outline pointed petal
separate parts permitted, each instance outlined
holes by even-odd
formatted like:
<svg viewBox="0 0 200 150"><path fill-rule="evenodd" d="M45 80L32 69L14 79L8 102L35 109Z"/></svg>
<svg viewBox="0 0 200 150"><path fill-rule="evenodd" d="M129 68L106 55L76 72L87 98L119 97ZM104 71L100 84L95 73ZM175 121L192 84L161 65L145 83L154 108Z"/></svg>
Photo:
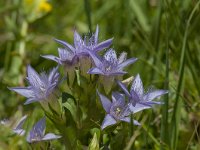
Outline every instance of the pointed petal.
<svg viewBox="0 0 200 150"><path fill-rule="evenodd" d="M118 64L119 64L123 63L126 59L127 57L127 53L126 52L122 52L119 57L118 60Z"/></svg>
<svg viewBox="0 0 200 150"><path fill-rule="evenodd" d="M155 90L157 91L150 92L144 95L144 97L143 97L145 101L151 101L156 98L160 97L160 96L168 93L168 91L166 90Z"/></svg>
<svg viewBox="0 0 200 150"><path fill-rule="evenodd" d="M28 97L32 97L33 96L33 92L30 88L26 87L28 88L24 87L26 88L16 87L12 87L14 88L10 88L8 89L14 91L23 96Z"/></svg>
<svg viewBox="0 0 200 150"><path fill-rule="evenodd" d="M113 65L116 61L117 63L117 56L115 50L111 49L109 49L104 55L104 59L108 61L108 62L112 62Z"/></svg>
<svg viewBox="0 0 200 150"><path fill-rule="evenodd" d="M29 133L26 139L29 143L31 143L37 141L41 141L44 136L45 129L46 125L46 120L44 116L43 118L38 121L33 127Z"/></svg>
<svg viewBox="0 0 200 150"><path fill-rule="evenodd" d="M41 57L51 60L52 60L60 64L59 59L59 58L53 55L42 55Z"/></svg>
<svg viewBox="0 0 200 150"><path fill-rule="evenodd" d="M121 63L120 63L119 64L119 60L118 61L119 65L118 66L119 69L121 70L125 67L135 62L136 60L137 62L137 58L131 58L129 59L128 59L125 61ZM120 59L120 61L120 62L122 61Z"/></svg>
<svg viewBox="0 0 200 150"><path fill-rule="evenodd" d="M144 105L137 103L136 102L135 108L133 105L129 105L131 106L129 107L132 112L132 113L136 113L145 109L148 109L152 107L145 105Z"/></svg>
<svg viewBox="0 0 200 150"><path fill-rule="evenodd" d="M139 97L138 93L136 93L133 89L130 94L131 94L131 97L129 98L130 104L131 102L133 106L135 106L137 102L138 104L140 102L142 98ZM141 97L142 97L142 96L141 95Z"/></svg>
<svg viewBox="0 0 200 150"><path fill-rule="evenodd" d="M26 115L22 117L19 121L14 129L14 130L18 129L22 129L22 127L27 117L27 115Z"/></svg>
<svg viewBox="0 0 200 150"><path fill-rule="evenodd" d="M51 140L61 138L61 136L60 135L56 135L52 133L49 133L45 135L42 139L43 140Z"/></svg>
<svg viewBox="0 0 200 150"><path fill-rule="evenodd" d="M59 66L58 66L54 68L50 71L48 78L48 81L51 83L59 82L58 81L59 76L58 69Z"/></svg>
<svg viewBox="0 0 200 150"><path fill-rule="evenodd" d="M96 46L95 45L94 51L97 52L98 52L107 48L110 47L111 43L112 45L113 38L112 38L110 39L109 39L100 43Z"/></svg>
<svg viewBox="0 0 200 150"><path fill-rule="evenodd" d="M128 72L122 71L115 71L117 72L113 72L109 73L109 75L118 76L119 75L123 75L127 73Z"/></svg>
<svg viewBox="0 0 200 150"><path fill-rule="evenodd" d="M143 87L143 83L142 82L139 74L138 73L136 77L135 77L131 87L131 94L133 90L139 97L140 99L143 95L144 90Z"/></svg>
<svg viewBox="0 0 200 150"><path fill-rule="evenodd" d="M98 43L98 38L99 28L97 24L95 33L94 37L94 41L95 45Z"/></svg>
<svg viewBox="0 0 200 150"><path fill-rule="evenodd" d="M84 42L81 37L78 33L79 32L74 31L74 45L77 52L77 50L81 51L81 49L84 44Z"/></svg>
<svg viewBox="0 0 200 150"><path fill-rule="evenodd" d="M102 130L111 125L113 125L117 123L115 119L109 114L107 114L104 119L102 124L101 127Z"/></svg>
<svg viewBox="0 0 200 150"><path fill-rule="evenodd" d="M112 101L115 102L120 99L125 99L125 98L124 94L122 94L118 92L112 92Z"/></svg>
<svg viewBox="0 0 200 150"><path fill-rule="evenodd" d="M27 99L25 103L23 104L25 105L36 102L40 101L40 100L34 97L32 98Z"/></svg>
<svg viewBox="0 0 200 150"><path fill-rule="evenodd" d="M130 123L131 119L130 121L130 117L125 117L123 118L122 118L119 120ZM141 125L137 120L133 120L133 124L136 125Z"/></svg>
<svg viewBox="0 0 200 150"><path fill-rule="evenodd" d="M27 78L30 84L35 87L40 87L44 84L43 83L40 78L39 74L29 65L28 64L27 71L28 77Z"/></svg>
<svg viewBox="0 0 200 150"><path fill-rule="evenodd" d="M117 82L120 87L128 97L132 97L131 96L125 85L120 81L118 80Z"/></svg>
<svg viewBox="0 0 200 150"><path fill-rule="evenodd" d="M73 52L75 52L75 48L71 45L66 42L62 41L63 40L54 39L55 41L62 45L69 50Z"/></svg>
<svg viewBox="0 0 200 150"><path fill-rule="evenodd" d="M105 111L108 113L110 112L111 102L107 97L99 93L97 89L97 92L100 98L101 103Z"/></svg>
<svg viewBox="0 0 200 150"><path fill-rule="evenodd" d="M39 136L40 134L42 138L44 135L46 124L46 118L44 117L40 119L34 126L32 130L34 132L39 134Z"/></svg>
<svg viewBox="0 0 200 150"><path fill-rule="evenodd" d="M74 56L74 53L71 51L66 50L68 49L58 48L58 50L59 56L61 61L71 61Z"/></svg>
<svg viewBox="0 0 200 150"><path fill-rule="evenodd" d="M23 136L25 134L25 130L23 129L13 129L13 132L21 136Z"/></svg>
<svg viewBox="0 0 200 150"><path fill-rule="evenodd" d="M94 63L97 67L101 66L102 64L102 58L93 52L89 51L88 52Z"/></svg>
<svg viewBox="0 0 200 150"><path fill-rule="evenodd" d="M146 105L151 107L156 104L161 105L165 103L163 102L150 101L144 102L146 101L142 102L144 101L140 102L140 104Z"/></svg>
<svg viewBox="0 0 200 150"><path fill-rule="evenodd" d="M86 73L91 74L100 74L104 75L104 73L98 68L93 68L89 69L90 70Z"/></svg>

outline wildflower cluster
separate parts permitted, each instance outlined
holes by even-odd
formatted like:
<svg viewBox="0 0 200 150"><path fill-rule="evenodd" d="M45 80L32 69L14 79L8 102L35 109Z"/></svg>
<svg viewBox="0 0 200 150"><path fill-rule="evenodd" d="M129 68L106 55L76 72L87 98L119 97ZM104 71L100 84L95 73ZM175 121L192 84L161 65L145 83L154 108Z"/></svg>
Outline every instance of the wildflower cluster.
<svg viewBox="0 0 200 150"><path fill-rule="evenodd" d="M77 142L72 142L71 136L67 134L67 127L69 127L74 131L82 131L82 138L92 129L101 126L101 130L105 130L109 128L109 126L116 126L121 122L127 122L136 125L141 125L138 121L133 119L131 115L140 111L151 108L156 104L162 104L162 102L158 102L153 100L168 92L165 90L157 90L145 92L144 90L142 81L139 74L134 77L130 90L129 91L124 81L122 81L123 75L128 73L123 69L137 61L137 58L131 58L127 59L127 53L123 52L117 57L116 51L110 47L114 38L101 42L98 39L99 29L97 25L95 33L90 36L85 36L83 39L75 30L74 35L74 41L73 45L61 40L55 39L55 41L62 46L58 48L58 56L50 55L45 55L41 57L57 62L58 66L52 69L49 73L43 72L39 74L29 65L27 68L27 80L29 85L26 87L13 87L8 89L16 92L21 95L25 96L28 100L24 104L29 104L35 102L39 102L45 112L46 116L37 122L28 134L26 138L29 143L60 138L63 140L67 147L76 147ZM61 136L52 133L44 134L45 128L45 121L46 117L49 118L60 132ZM14 130L15 133L22 135L27 131L21 128L27 116L22 118L17 126ZM63 69L64 75L66 80L61 82L59 68ZM74 135L72 137L77 141L84 143L80 136ZM62 84L67 89L64 91L60 91L59 88ZM102 118L102 107L105 111L106 115ZM96 95L98 95L99 99L96 104ZM112 99L110 100L106 95L111 95ZM102 124L98 126L100 120L102 120ZM120 91L114 91L117 87ZM99 103L103 105L100 108ZM59 102L60 96L62 100Z"/></svg>

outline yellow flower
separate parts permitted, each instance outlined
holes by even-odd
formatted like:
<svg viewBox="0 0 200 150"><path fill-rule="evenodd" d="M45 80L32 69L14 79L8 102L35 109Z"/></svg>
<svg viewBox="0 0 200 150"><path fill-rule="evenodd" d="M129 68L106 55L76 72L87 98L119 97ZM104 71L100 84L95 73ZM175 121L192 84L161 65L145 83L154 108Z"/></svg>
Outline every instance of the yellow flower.
<svg viewBox="0 0 200 150"><path fill-rule="evenodd" d="M48 12L52 10L52 6L47 2L46 1L42 1L39 5L38 11Z"/></svg>

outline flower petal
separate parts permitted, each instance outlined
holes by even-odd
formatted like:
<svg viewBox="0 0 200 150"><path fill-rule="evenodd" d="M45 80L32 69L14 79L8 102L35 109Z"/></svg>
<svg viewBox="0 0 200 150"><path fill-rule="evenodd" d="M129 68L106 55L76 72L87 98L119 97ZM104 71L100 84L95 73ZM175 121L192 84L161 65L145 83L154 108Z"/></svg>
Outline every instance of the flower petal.
<svg viewBox="0 0 200 150"><path fill-rule="evenodd" d="M61 138L61 136L60 135L56 135L52 133L49 133L47 134L41 139L46 141L47 140L51 140Z"/></svg>
<svg viewBox="0 0 200 150"><path fill-rule="evenodd" d="M49 83L52 83L50 84L58 82L59 75L58 70L58 66L54 68L50 71L48 78Z"/></svg>
<svg viewBox="0 0 200 150"><path fill-rule="evenodd" d="M112 63L113 64L117 62L117 56L115 50L111 49L109 49L104 55L104 59L107 60L107 61Z"/></svg>
<svg viewBox="0 0 200 150"><path fill-rule="evenodd" d="M23 104L26 105L32 103L37 102L40 100L34 97L32 98L27 99L25 103Z"/></svg>
<svg viewBox="0 0 200 150"><path fill-rule="evenodd" d="M111 102L107 97L99 93L97 89L97 92L100 98L100 100L105 111L108 113L110 112Z"/></svg>
<svg viewBox="0 0 200 150"><path fill-rule="evenodd" d="M113 38L109 39L100 43L96 46L95 45L94 51L97 52L107 48L112 44Z"/></svg>
<svg viewBox="0 0 200 150"><path fill-rule="evenodd" d="M125 85L120 81L118 80L117 82L118 84L124 92L128 97L132 97L131 96Z"/></svg>
<svg viewBox="0 0 200 150"><path fill-rule="evenodd" d="M118 60L118 64L120 64L124 62L126 60L127 54L126 52L122 52L119 57Z"/></svg>
<svg viewBox="0 0 200 150"><path fill-rule="evenodd" d="M60 59L62 62L69 61L71 61L74 56L74 53L70 51L69 51L66 49L62 48L58 48L58 51Z"/></svg>
<svg viewBox="0 0 200 150"><path fill-rule="evenodd" d="M124 94L122 94L118 92L112 92L112 101L115 102L119 99L125 99Z"/></svg>
<svg viewBox="0 0 200 150"><path fill-rule="evenodd" d="M133 90L139 97L140 98L142 98L144 91L143 87L143 83L142 82L139 74L137 74L136 77L135 77L131 87L131 94Z"/></svg>
<svg viewBox="0 0 200 150"><path fill-rule="evenodd" d="M88 52L94 63L97 67L101 66L102 64L102 58L93 52L89 51Z"/></svg>
<svg viewBox="0 0 200 150"><path fill-rule="evenodd" d="M23 96L28 97L32 97L33 96L33 92L29 87L25 88L27 87L24 88L20 87L15 87L11 88L8 88L13 91L14 91Z"/></svg>
<svg viewBox="0 0 200 150"><path fill-rule="evenodd" d="M100 74L104 75L104 73L98 68L92 68L86 73L91 74Z"/></svg>
<svg viewBox="0 0 200 150"><path fill-rule="evenodd" d="M119 120L130 123L131 119L130 121L130 117L125 117L123 118L122 118ZM141 125L137 120L133 120L133 124L136 125Z"/></svg>
<svg viewBox="0 0 200 150"><path fill-rule="evenodd" d="M101 127L102 130L111 125L113 125L117 123L117 121L109 114L107 114L104 119L102 124Z"/></svg>
<svg viewBox="0 0 200 150"><path fill-rule="evenodd" d="M123 68L135 62L136 60L137 62L137 58L132 58L128 59L125 61L121 63L120 64L121 60L119 61L118 59L119 66L118 64L118 69L122 70Z"/></svg>
<svg viewBox="0 0 200 150"><path fill-rule="evenodd" d="M131 113L136 113L145 109L148 109L152 107L145 105L143 105L138 103L137 102L135 106L131 105L130 105L129 109L133 112Z"/></svg>
<svg viewBox="0 0 200 150"><path fill-rule="evenodd" d="M142 99L142 95L141 97L137 94L139 93L136 93L133 89L130 94L131 94L131 97L129 99L130 103L134 106L137 104L135 103L139 103Z"/></svg>
<svg viewBox="0 0 200 150"><path fill-rule="evenodd" d="M114 72L106 73L110 76L111 75L115 76L122 75L126 74L128 72L122 71L118 71Z"/></svg>
<svg viewBox="0 0 200 150"><path fill-rule="evenodd" d="M62 41L63 40L54 39L55 41L62 45L66 48L68 49L66 50L69 50L73 52L75 52L75 48L71 45L66 42Z"/></svg>
<svg viewBox="0 0 200 150"><path fill-rule="evenodd" d="M98 42L98 38L99 28L97 24L96 29L94 36L94 44L96 45Z"/></svg>
<svg viewBox="0 0 200 150"><path fill-rule="evenodd" d="M53 55L42 55L41 57L51 60L52 60L60 64L59 59L59 58Z"/></svg>
<svg viewBox="0 0 200 150"><path fill-rule="evenodd" d="M37 141L41 141L44 136L45 129L46 125L46 120L44 116L43 118L38 121L33 127L31 131L29 133L27 137L27 141L30 143Z"/></svg>
<svg viewBox="0 0 200 150"><path fill-rule="evenodd" d="M83 44L84 46L84 42L81 37L78 33L79 32L74 31L74 45L77 52L77 50L81 51L82 49Z"/></svg>
<svg viewBox="0 0 200 150"><path fill-rule="evenodd" d="M23 129L13 129L13 132L21 136L23 136L25 134L25 130Z"/></svg>
<svg viewBox="0 0 200 150"><path fill-rule="evenodd" d="M155 90L157 91L150 92L144 95L144 97L143 97L145 101L151 101L156 98L160 97L160 96L168 93L168 91L166 90Z"/></svg>
<svg viewBox="0 0 200 150"><path fill-rule="evenodd" d="M19 121L14 129L14 130L18 129L22 129L22 127L24 123L27 118L27 115L26 115L22 117Z"/></svg>
<svg viewBox="0 0 200 150"><path fill-rule="evenodd" d="M39 74L29 65L28 64L27 71L28 77L27 78L30 84L35 87L40 87L44 84L43 83L40 78Z"/></svg>

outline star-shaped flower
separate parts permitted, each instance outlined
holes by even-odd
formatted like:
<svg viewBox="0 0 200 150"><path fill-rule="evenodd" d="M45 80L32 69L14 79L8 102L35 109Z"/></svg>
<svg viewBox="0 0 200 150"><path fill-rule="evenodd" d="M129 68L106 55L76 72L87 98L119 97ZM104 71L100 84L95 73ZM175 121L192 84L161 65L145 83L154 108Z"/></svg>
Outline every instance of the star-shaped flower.
<svg viewBox="0 0 200 150"><path fill-rule="evenodd" d="M25 121L26 121L27 117L27 115L26 115L22 117L17 124L13 129L13 132L19 135L24 135L25 134L25 130L22 128Z"/></svg>
<svg viewBox="0 0 200 150"><path fill-rule="evenodd" d="M60 64L63 65L67 64L70 65L76 64L79 59L81 59L82 56L89 56L88 50L89 51L91 51L95 53L104 49L108 47L112 44L112 39L110 39L100 43L98 43L98 33L99 31L98 26L97 26L95 34L93 34L89 39L86 35L84 39L84 41L81 37L75 30L74 35L74 44L73 46L68 43L61 40L55 39L55 41L62 45L65 48L58 48L59 57L51 55L46 55L42 56L42 57L55 61Z"/></svg>
<svg viewBox="0 0 200 150"><path fill-rule="evenodd" d="M105 76L109 76L122 75L128 73L124 71L123 72L123 68L133 63L138 59L136 58L131 58L126 60L126 56L127 54L125 52L121 53L121 54L118 59L115 50L111 49L110 49L103 55L105 56L101 57L91 52L90 51L90 56L91 56L96 66L96 67L91 68L88 72L90 74L100 74Z"/></svg>
<svg viewBox="0 0 200 150"><path fill-rule="evenodd" d="M107 40L100 43L98 43L98 37L99 29L98 25L97 25L95 33L94 34L93 33L91 37L85 36L84 38L83 47L90 51L91 51L95 53L100 51L109 47L112 43L113 38Z"/></svg>
<svg viewBox="0 0 200 150"><path fill-rule="evenodd" d="M119 81L117 82L126 95L127 97L128 95L129 100L132 105L131 110L135 112L136 111L138 111L138 107L139 108L144 109L151 108L153 104L162 104L164 103L160 102L153 101L154 99L159 97L164 94L168 93L168 91L166 90L158 90L152 91L145 93L144 94L143 84L141 80L139 73L134 79L134 80L131 87L130 92L127 89L123 83ZM135 110L136 108L137 110Z"/></svg>
<svg viewBox="0 0 200 150"><path fill-rule="evenodd" d="M32 103L37 101L48 100L53 94L59 82L59 80L58 65L57 67L52 69L49 74L47 74L44 72L43 71L40 75L29 65L27 68L27 79L29 83L29 86L27 87L17 87L9 88L9 89L18 93L28 98L26 102L24 103L27 104Z"/></svg>
<svg viewBox="0 0 200 150"><path fill-rule="evenodd" d="M118 92L112 94L112 102L105 96L101 94L98 92L99 97L103 107L107 114L104 119L103 124L102 122L101 128L102 130L107 127L111 125L117 124L120 121L122 121L130 123L130 119L131 121L129 114L130 116L131 112L129 108L129 104L126 104L125 100L125 96L123 94L117 93ZM139 121L134 120L133 123L136 125L141 125L137 122Z"/></svg>
<svg viewBox="0 0 200 150"><path fill-rule="evenodd" d="M38 121L33 127L31 131L29 133L26 139L29 143L32 143L41 141L52 140L56 139L61 138L61 136L53 134L54 133L49 133L45 135L46 120L44 116L43 118Z"/></svg>

